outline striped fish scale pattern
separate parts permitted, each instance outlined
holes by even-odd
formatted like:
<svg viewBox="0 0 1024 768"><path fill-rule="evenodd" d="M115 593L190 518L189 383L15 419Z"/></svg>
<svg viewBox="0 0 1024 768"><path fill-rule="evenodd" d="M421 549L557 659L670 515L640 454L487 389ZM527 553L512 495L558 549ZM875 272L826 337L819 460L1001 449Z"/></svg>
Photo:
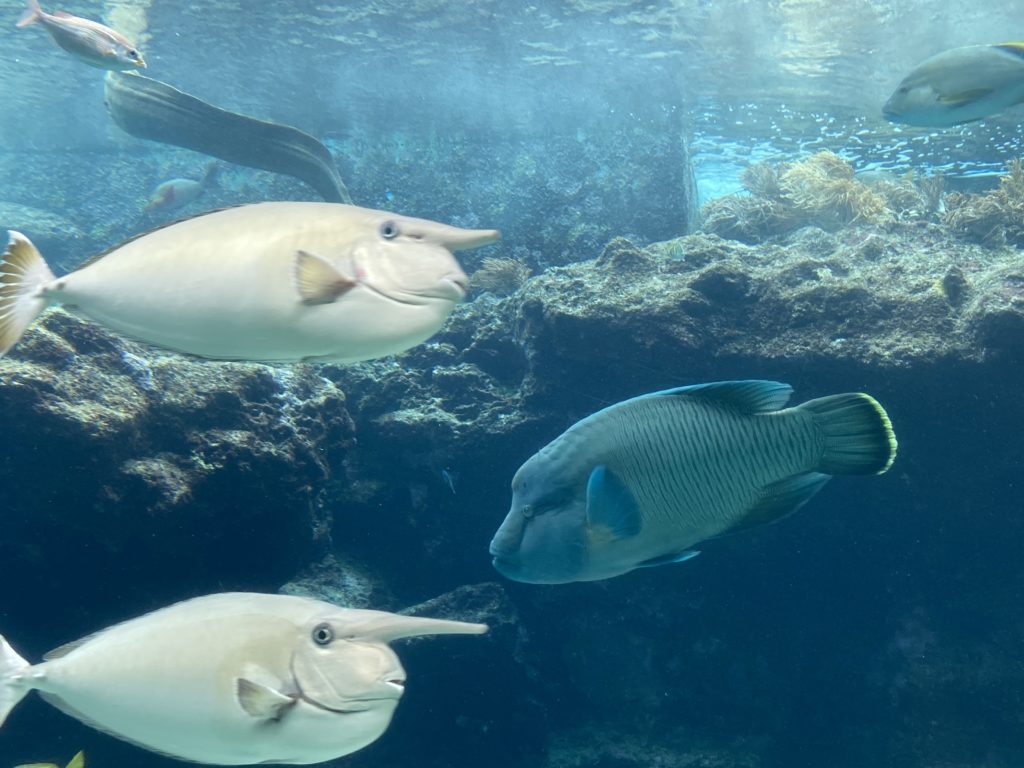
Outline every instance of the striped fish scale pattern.
<svg viewBox="0 0 1024 768"><path fill-rule="evenodd" d="M823 449L823 439L809 415L792 409L769 414L747 415L730 408L710 406L703 401L682 397L655 397L636 400L623 407L605 426L615 431L614 443L636 446L635 451L623 452L618 458L621 467L615 469L634 493L644 521L663 531L662 523L684 523L708 536L722 531L755 502L762 487L792 475L813 469Z"/></svg>

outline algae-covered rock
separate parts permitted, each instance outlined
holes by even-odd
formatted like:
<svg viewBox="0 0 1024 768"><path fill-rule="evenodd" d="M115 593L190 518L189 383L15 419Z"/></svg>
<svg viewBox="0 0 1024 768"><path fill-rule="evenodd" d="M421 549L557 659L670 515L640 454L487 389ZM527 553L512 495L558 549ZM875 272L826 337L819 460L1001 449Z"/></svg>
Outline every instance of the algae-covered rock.
<svg viewBox="0 0 1024 768"><path fill-rule="evenodd" d="M953 230L972 240L996 246L1006 244L1024 246L1024 161L1017 159L1009 163L1006 174L1001 177L997 188L982 194L951 193L946 198L946 223Z"/></svg>
<svg viewBox="0 0 1024 768"><path fill-rule="evenodd" d="M52 266L67 270L74 263L73 259L54 259L52 255L64 253L69 247L88 245L82 242L84 235L82 229L75 223L66 217L54 212L12 202L0 201L0 232L6 240L6 230L14 230L22 232L28 236L42 253L51 255Z"/></svg>
<svg viewBox="0 0 1024 768"><path fill-rule="evenodd" d="M122 340L65 312L53 310L28 332L22 344L0 363L0 416L9 448L0 464L0 481L4 485L5 535L0 542L0 560L22 579L4 579L0 587L6 605L63 603L85 609L113 589L122 596L140 589L152 600L156 595L179 596L180 575L187 572L192 589L276 587L309 559L323 543L327 525L321 497L328 481L340 473L353 436L342 393L312 368L284 368L204 361L156 351ZM81 574L73 583L49 578L46 563L58 563Z"/></svg>

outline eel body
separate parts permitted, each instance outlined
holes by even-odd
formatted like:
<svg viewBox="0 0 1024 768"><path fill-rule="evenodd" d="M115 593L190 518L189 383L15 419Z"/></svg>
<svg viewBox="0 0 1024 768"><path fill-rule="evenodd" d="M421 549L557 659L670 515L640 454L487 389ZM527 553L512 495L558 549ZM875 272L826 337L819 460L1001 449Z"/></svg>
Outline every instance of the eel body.
<svg viewBox="0 0 1024 768"><path fill-rule="evenodd" d="M312 186L327 202L353 202L328 149L314 137L290 126L262 120L217 107L158 80L135 74L109 72L105 82L105 104L114 122L123 130L136 137L191 149L232 163L292 176Z"/></svg>

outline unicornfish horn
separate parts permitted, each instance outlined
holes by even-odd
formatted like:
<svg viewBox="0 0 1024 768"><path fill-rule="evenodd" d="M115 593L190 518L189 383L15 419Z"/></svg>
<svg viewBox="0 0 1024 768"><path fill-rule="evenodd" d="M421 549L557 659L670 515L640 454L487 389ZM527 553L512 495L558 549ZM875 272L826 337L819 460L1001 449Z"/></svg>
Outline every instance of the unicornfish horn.
<svg viewBox="0 0 1024 768"><path fill-rule="evenodd" d="M430 635L470 634L482 634L488 631L488 626L484 624L384 613L374 616L368 617L347 628L358 636L376 640L386 643L396 639Z"/></svg>

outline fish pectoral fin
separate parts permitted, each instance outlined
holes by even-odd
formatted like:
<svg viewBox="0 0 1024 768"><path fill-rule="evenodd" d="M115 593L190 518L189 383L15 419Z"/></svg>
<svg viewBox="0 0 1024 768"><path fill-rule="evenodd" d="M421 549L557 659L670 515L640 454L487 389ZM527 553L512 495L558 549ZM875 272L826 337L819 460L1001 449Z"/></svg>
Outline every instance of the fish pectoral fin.
<svg viewBox="0 0 1024 768"><path fill-rule="evenodd" d="M297 699L286 695L266 686L256 683L244 678L236 678L236 695L239 703L245 712L255 718L272 720L279 721L289 709L295 705Z"/></svg>
<svg viewBox="0 0 1024 768"><path fill-rule="evenodd" d="M991 94L993 89L978 88L946 95L939 96L938 101L945 106L957 107L972 103L981 99Z"/></svg>
<svg viewBox="0 0 1024 768"><path fill-rule="evenodd" d="M627 538L639 533L641 526L640 513L633 494L617 475L604 464L595 467L590 474L587 485L586 506L587 519L592 535L596 532L606 533L615 539Z"/></svg>
<svg viewBox="0 0 1024 768"><path fill-rule="evenodd" d="M700 551L690 550L684 551L656 557L638 563L636 567L654 567L668 564L684 562L693 558L700 554Z"/></svg>
<svg viewBox="0 0 1024 768"><path fill-rule="evenodd" d="M725 532L730 534L736 532L772 523L795 512L813 496L833 476L812 471L791 476L763 487L757 502L751 507L743 518Z"/></svg>
<svg viewBox="0 0 1024 768"><path fill-rule="evenodd" d="M357 282L338 271L332 264L320 256L301 250L296 253L294 265L294 279L295 287L303 303L312 305L332 303L349 290L357 285Z"/></svg>

